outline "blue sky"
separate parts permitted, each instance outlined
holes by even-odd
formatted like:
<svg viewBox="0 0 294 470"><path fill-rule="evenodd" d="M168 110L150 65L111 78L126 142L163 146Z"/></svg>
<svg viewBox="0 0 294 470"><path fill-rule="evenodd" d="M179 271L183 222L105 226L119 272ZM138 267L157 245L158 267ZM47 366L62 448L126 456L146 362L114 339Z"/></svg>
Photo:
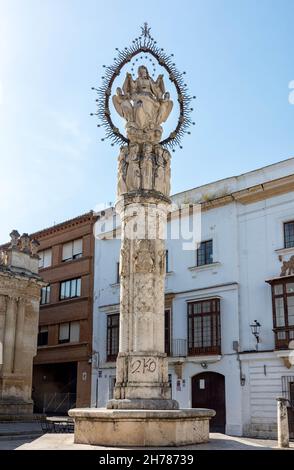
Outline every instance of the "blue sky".
<svg viewBox="0 0 294 470"><path fill-rule="evenodd" d="M15 227L21 232L31 232L78 215L102 204L115 200L117 148L101 141L102 134L89 114L95 109L95 97L90 87L100 85L103 64L111 64L115 55L115 48L127 45L137 36L144 21L148 22L158 43L169 52L173 52L178 68L186 71L189 90L197 96L193 116L196 123L191 136L184 138L183 150L177 150L172 160L172 193L177 192L219 179L238 174L294 156L294 106L289 103L289 82L294 79L294 37L293 32L294 2L290 0L180 0L151 0L147 2L108 0L0 0L0 164L1 171L0 242L6 241L10 230Z"/></svg>

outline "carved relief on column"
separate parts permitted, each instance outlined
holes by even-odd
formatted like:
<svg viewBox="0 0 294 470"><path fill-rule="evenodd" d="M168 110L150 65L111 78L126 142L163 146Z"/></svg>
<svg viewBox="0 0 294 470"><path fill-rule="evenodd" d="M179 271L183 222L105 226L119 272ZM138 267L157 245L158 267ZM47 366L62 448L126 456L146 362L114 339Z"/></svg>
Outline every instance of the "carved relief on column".
<svg viewBox="0 0 294 470"><path fill-rule="evenodd" d="M120 153L118 159L118 178L117 191L118 195L120 195L126 193L127 191L126 179L128 167L128 148L129 147L125 146L121 148Z"/></svg>
<svg viewBox="0 0 294 470"><path fill-rule="evenodd" d="M122 278L126 277L129 275L130 271L130 240L124 238L121 242L120 261L119 266L120 270L119 274L121 279Z"/></svg>
<svg viewBox="0 0 294 470"><path fill-rule="evenodd" d="M153 273L155 266L155 261L152 244L151 240L144 239L142 240L136 240L134 256L134 272L141 273Z"/></svg>
<svg viewBox="0 0 294 470"><path fill-rule="evenodd" d="M168 196L170 192L170 153L159 144L155 145L151 143L147 142L141 145L133 143L128 146L121 147L120 153L118 159L118 181L117 190L118 196L134 191L156 191Z"/></svg>
<svg viewBox="0 0 294 470"><path fill-rule="evenodd" d="M126 178L126 183L127 189L135 191L140 189L141 183L140 161L139 150L139 144L131 144L128 148L128 164Z"/></svg>
<svg viewBox="0 0 294 470"><path fill-rule="evenodd" d="M152 145L146 142L143 146L143 151L141 167L142 175L142 188L150 190L154 188L154 156L152 150Z"/></svg>
<svg viewBox="0 0 294 470"><path fill-rule="evenodd" d="M164 150L163 155L163 156L165 163L165 187L163 192L166 196L170 196L171 176L171 157L170 153L166 150Z"/></svg>
<svg viewBox="0 0 294 470"><path fill-rule="evenodd" d="M159 273L162 275L164 275L166 271L166 251L165 249L161 249L158 251L158 255L159 263L158 261Z"/></svg>
<svg viewBox="0 0 294 470"><path fill-rule="evenodd" d="M156 161L155 180L155 184L154 188L156 191L164 193L165 189L165 161L163 155L164 151L162 147L158 145L155 150L156 154Z"/></svg>

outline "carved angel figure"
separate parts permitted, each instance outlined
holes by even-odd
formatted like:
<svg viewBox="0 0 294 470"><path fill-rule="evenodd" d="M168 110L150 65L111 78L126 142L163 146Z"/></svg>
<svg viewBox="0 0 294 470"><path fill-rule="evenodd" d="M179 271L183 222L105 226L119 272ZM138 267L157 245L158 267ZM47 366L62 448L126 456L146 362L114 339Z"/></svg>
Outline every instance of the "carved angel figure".
<svg viewBox="0 0 294 470"><path fill-rule="evenodd" d="M147 141L159 141L162 133L161 124L166 121L173 107L173 103L170 99L170 95L165 90L163 75L159 75L155 82L149 75L147 67L143 65L138 68L138 77L133 81L131 74L127 73L122 89L117 88L117 94L112 98L114 106L119 115L124 118L127 122L126 126L129 139L132 141L146 142Z"/></svg>

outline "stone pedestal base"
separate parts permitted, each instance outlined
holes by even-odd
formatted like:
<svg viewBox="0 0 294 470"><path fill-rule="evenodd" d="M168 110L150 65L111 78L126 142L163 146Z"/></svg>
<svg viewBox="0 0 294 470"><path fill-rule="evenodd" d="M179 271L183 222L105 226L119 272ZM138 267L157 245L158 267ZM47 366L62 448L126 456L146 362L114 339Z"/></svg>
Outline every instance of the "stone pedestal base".
<svg viewBox="0 0 294 470"><path fill-rule="evenodd" d="M0 400L0 415L31 415L33 412L33 401L27 402L15 399L4 399Z"/></svg>
<svg viewBox="0 0 294 470"><path fill-rule="evenodd" d="M74 443L87 444L106 446L136 446L140 447L149 446L175 446L188 445L206 442L209 440L209 421L215 414L215 410L203 409L161 410L114 410L89 408L85 409L73 409L69 411L69 416L73 417L75 421L75 432Z"/></svg>

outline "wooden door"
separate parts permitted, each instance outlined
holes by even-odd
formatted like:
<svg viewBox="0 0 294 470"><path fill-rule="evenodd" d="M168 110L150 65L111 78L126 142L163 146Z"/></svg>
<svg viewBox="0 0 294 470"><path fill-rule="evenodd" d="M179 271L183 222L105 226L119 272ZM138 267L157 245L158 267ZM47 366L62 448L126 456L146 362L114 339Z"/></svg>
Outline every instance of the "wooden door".
<svg viewBox="0 0 294 470"><path fill-rule="evenodd" d="M225 377L220 374L212 372L203 372L192 377L192 408L207 408L216 410L216 416L210 420L210 431L225 433L226 416L225 399Z"/></svg>

